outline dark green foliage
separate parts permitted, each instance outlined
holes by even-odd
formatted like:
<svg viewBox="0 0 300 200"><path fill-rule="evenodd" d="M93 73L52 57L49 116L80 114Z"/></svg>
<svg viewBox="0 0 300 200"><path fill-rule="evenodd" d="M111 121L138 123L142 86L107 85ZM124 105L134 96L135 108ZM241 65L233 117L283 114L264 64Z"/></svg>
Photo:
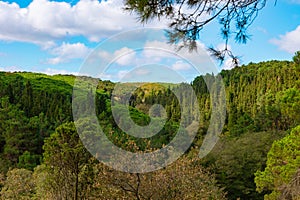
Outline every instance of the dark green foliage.
<svg viewBox="0 0 300 200"><path fill-rule="evenodd" d="M294 63L299 66L300 64L300 51L297 51L294 56L293 59Z"/></svg>
<svg viewBox="0 0 300 200"><path fill-rule="evenodd" d="M265 199L271 200L280 199L289 199L296 200L300 198L299 191L299 182L292 183L293 179L297 176L297 171L299 171L300 167L300 126L298 126L292 129L291 133L280 140L274 142L271 149L268 153L266 166L264 171L258 170L255 174L255 182L257 187L257 191L262 192L266 192L269 193L265 195ZM283 198L283 196L291 196L288 198ZM295 185L292 190L292 185ZM294 192L296 195L293 195ZM298 189L298 195L297 192Z"/></svg>
<svg viewBox="0 0 300 200"><path fill-rule="evenodd" d="M72 120L71 106L72 86L68 84L69 81L58 80L58 76L53 77L40 74L28 73L8 73L0 72L0 155L0 171L5 172L11 167L21 167L32 170L36 165L40 164L40 160L42 153L42 148L44 140L61 123ZM65 76L70 79L71 77Z"/></svg>
<svg viewBox="0 0 300 200"><path fill-rule="evenodd" d="M141 150L142 151L160 148L164 145L168 144L175 135L179 127L179 123L169 120L166 123L163 127L157 134L152 137L146 138L138 138L129 135L120 129L118 125L120 125L128 130L133 131L135 130L135 126L147 126L150 121L150 117L144 113L134 108L130 107L129 109L130 119L122 116L128 112L125 107L118 105L114 105L113 108L116 109L116 114L114 119L112 115L110 108L103 112L98 116L99 122L103 130L111 141L116 145L124 149L131 151ZM158 123L162 120L158 117L152 119ZM135 124L132 128L131 125L127 120L132 120ZM110 102L107 102L107 106L111 107L110 106ZM128 145L134 143L134 146Z"/></svg>
<svg viewBox="0 0 300 200"><path fill-rule="evenodd" d="M249 65L227 70L221 72L225 86L227 99L227 117L225 126L223 130L225 137L210 156L208 156L204 163L213 169L213 172L217 174L217 179L227 192L228 199L235 199L239 197L242 199L262 199L265 194L258 194L255 190L254 176L255 170L263 169L266 163L266 156L274 139L282 137L282 131L287 130L300 123L299 116L299 111L300 106L299 97L299 86L300 72L296 70L295 63L286 61L272 61L255 64L251 63ZM201 114L205 116L205 121L209 121L209 115L206 117L210 110L208 91L204 80L210 79L210 74L196 78L192 84L196 91L200 104ZM253 133L259 131L267 131L269 132Z"/></svg>
<svg viewBox="0 0 300 200"><path fill-rule="evenodd" d="M19 160L18 165L17 163L18 168L22 168L33 171L34 167L35 167L41 163L41 155L38 155L32 154L28 151L25 151L20 157L19 155Z"/></svg>
<svg viewBox="0 0 300 200"><path fill-rule="evenodd" d="M227 100L226 104L227 108L227 131L232 135L239 135L245 132L250 131L283 130L287 130L290 125L294 125L300 122L298 119L296 123L291 121L295 119L289 118L287 112L284 111L284 106L280 106L284 100L276 93L284 94L286 89L294 88L293 95L290 90L290 95L298 96L299 87L297 83L300 79L300 72L296 70L294 63L286 61L270 61L268 62L262 62L257 64L251 63L249 65L235 68L231 70L223 70L221 73L225 86ZM197 78L192 83L200 102L200 107L201 113L204 113L204 119L209 120L209 115L207 118L206 114L210 112L209 99L208 91L205 84L204 79L208 80L212 76L208 74ZM294 101L294 107L299 105L298 97ZM292 107L292 98L287 98L285 99L290 101L289 106Z"/></svg>
<svg viewBox="0 0 300 200"><path fill-rule="evenodd" d="M3 146L1 149L0 155L1 159L8 162L12 166L16 166L18 162L20 156L26 151L27 151L33 154L41 154L41 149L43 140L48 134L43 134L45 130L41 127L44 126L38 122L40 122L37 117L29 118L26 117L24 112L17 109L17 107L13 105L8 102L8 97L2 99L2 105L0 106L1 132ZM1 166L1 171L3 170L5 171L9 169L4 166ZM39 165L39 162L35 163Z"/></svg>
<svg viewBox="0 0 300 200"><path fill-rule="evenodd" d="M267 154L274 140L281 138L284 134L284 132L278 133L274 131L272 132L260 132L256 133L250 132L243 135L237 138L229 138L225 137L221 139L212 152L203 160L203 164L208 167L211 168L212 172L216 174L218 182L221 186L226 188L228 199L234 200L238 198L243 199L263 199L263 194L256 193L256 186L254 182L254 173L258 170L262 170L265 166Z"/></svg>
<svg viewBox="0 0 300 200"><path fill-rule="evenodd" d="M254 124L254 120L246 113L245 113L241 115L231 127L230 131L230 135L233 136L239 136L243 134L243 133L256 131L256 128Z"/></svg>
<svg viewBox="0 0 300 200"><path fill-rule="evenodd" d="M88 191L95 173L92 169L94 165L90 159L90 155L83 148L72 122L72 92L75 77L58 75L53 76L31 73L8 73L0 72L0 174L5 174L9 169L18 167L32 170L39 165L35 173L39 181L43 182L45 174L51 172L49 166L55 166L57 177L52 176L72 193L69 197L75 197L74 186L78 187L78 191ZM280 61L270 61L256 64L252 63L246 66L223 71L219 74L223 77L226 93L226 104L227 114L223 131L222 139L215 149L202 163L216 173L218 182L225 190L229 199L262 199L263 195L255 192L254 175L255 170L263 170L266 164L266 155L273 141L282 137L286 131L300 124L299 114L300 102L300 72L297 68L297 62ZM128 84L129 88L139 86L129 98L129 118L122 118L117 116L128 111L120 105L128 97L123 90L117 94L113 93L115 84L108 81L99 81L95 96L91 89L82 95L73 98L86 99L91 102L95 100L95 110L100 124L104 132L113 143L123 149L131 151L153 151L169 143L174 137L179 128L179 122L187 126L200 118L200 126L195 140L191 148L199 148L209 126L212 109L211 97L206 83L213 83L216 76L210 74L206 74L195 79L191 84L197 96L201 116L195 115L195 100L188 89L190 85L186 83L178 84L144 84L138 83ZM150 122L150 115L155 122L161 122L162 113L160 109L149 110L153 104L161 104L166 112L166 123L157 135L149 138L136 138L119 129L118 124L128 125L130 130L137 130L127 121L131 118L137 126L147 126ZM76 186L76 166L73 162L79 163L82 168L78 181L83 183ZM92 107L87 104L78 105L78 111L89 111ZM58 171L73 174L61 181ZM40 185L40 196L48 188L44 185ZM112 108L117 108L116 120L112 114ZM77 150L85 153L81 155L83 160L78 159ZM73 181L71 185L66 186L64 181ZM62 158L58 152L62 152L67 156ZM186 109L182 110L182 104Z"/></svg>

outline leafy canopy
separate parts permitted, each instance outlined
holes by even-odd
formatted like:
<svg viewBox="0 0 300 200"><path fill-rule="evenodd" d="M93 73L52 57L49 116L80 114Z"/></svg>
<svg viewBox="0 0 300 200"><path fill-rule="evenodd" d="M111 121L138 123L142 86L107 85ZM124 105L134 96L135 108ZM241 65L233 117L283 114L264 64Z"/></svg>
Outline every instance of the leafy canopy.
<svg viewBox="0 0 300 200"><path fill-rule="evenodd" d="M268 154L267 165L264 171L257 171L255 174L255 181L257 188L257 192L268 191L272 193L265 195L265 199L286 199L281 195L287 195L285 190L292 187L287 187L287 185L290 185L292 181L295 176L299 176L299 172L300 166L300 136L299 138L300 130L300 126L296 126L291 132L291 133L282 139L273 143L272 147ZM298 191L298 194L294 195L290 199L299 199L300 195ZM294 193L291 190L290 193ZM297 189L299 189L299 184Z"/></svg>

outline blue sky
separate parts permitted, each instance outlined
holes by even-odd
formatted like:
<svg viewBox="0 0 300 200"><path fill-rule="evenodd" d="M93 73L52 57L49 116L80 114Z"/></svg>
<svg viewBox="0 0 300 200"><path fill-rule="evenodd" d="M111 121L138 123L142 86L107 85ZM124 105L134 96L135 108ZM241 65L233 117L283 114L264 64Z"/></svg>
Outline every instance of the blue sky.
<svg viewBox="0 0 300 200"><path fill-rule="evenodd" d="M125 31L146 27L136 22L136 16L122 12L122 0L109 0L101 2L96 0L55 0L22 0L16 1L10 0L0 1L0 71L31 71L52 74L60 73L65 74L77 74L85 64L85 60L96 47L103 59L112 58L126 52L126 56L115 62L121 66L112 68L104 73L96 74L103 78L116 80L131 70L128 66L133 64L133 57L138 55L129 48L128 42L134 42L121 39L111 51L108 44L105 49L98 48L108 39ZM269 0L265 8L261 11L253 24L248 31L251 37L247 44L235 44L232 40L230 44L232 50L241 57L241 64L271 60L291 60L295 51L300 50L300 0L278 0L274 7L275 0ZM202 33L202 40L198 42L203 46L222 46L223 42L219 33L220 28L217 23L212 23L205 28ZM183 72L189 81L196 75L185 62L174 58L173 63L157 58L158 64L170 65L171 69ZM145 26L165 28L167 23L164 19L162 22L154 21ZM141 55L148 55L152 61L156 59L151 56L158 56L153 53L142 52ZM142 64L140 55L136 58L134 64ZM139 40L145 42L141 46L151 43L143 38ZM229 61L222 68L230 68ZM155 44L159 47L165 44ZM150 65L154 62L145 64Z"/></svg>

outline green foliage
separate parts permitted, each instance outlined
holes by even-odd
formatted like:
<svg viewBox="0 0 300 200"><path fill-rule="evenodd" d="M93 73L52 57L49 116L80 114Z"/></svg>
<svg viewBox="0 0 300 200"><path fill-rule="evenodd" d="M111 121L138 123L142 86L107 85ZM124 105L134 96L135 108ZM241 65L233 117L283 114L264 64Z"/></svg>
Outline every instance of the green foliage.
<svg viewBox="0 0 300 200"><path fill-rule="evenodd" d="M104 170L108 177L112 178L117 174L110 170L106 171L97 165L80 141L72 121L72 92L75 76L69 76L59 75L51 76L33 73L12 73L0 72L0 173L5 180L5 176L9 170L18 167L34 171L33 179L36 186L34 198L39 199L54 199L58 196L63 199L77 198L81 199L96 198L99 193L105 198L117 199L133 197L120 189L120 184L110 189L101 185L102 177L95 176ZM299 98L300 75L295 62L281 61L269 61L235 68L229 71L224 69L220 74L223 78L227 97L226 101L227 113L223 138L212 153L202 163L216 174L216 180L227 193L228 198L255 199L261 199L266 192L259 194L255 191L254 174L255 170L263 170L266 164L267 153L274 139L281 139L284 130L289 130L300 123L299 114L300 103ZM75 97L83 100L95 97L95 111L103 131L114 144L128 151L152 151L166 145L172 140L179 128L179 121L185 126L200 118L200 125L198 133L192 147L196 148L200 146L205 135L210 121L212 106L211 97L205 82L213 83L215 76L211 74L206 74L195 79L191 84L197 96L200 110L200 116L195 116L195 99L191 98L187 83L177 84L157 84L128 83L128 88L137 88L130 98L129 105L130 118L126 119L120 117L115 120L112 115L111 106L117 107L119 114L128 112L125 108L118 107L118 102L124 102L127 97L125 92L120 90L118 94L113 94L115 84L109 81L99 81L95 96L89 91ZM217 186L213 180L211 185L204 179L205 184L201 185L193 174L184 175L185 169L197 174L196 169L203 170L199 166L183 160L178 166L174 165L155 174L144 175L140 177L145 184L144 189L146 196L151 192L157 194L156 198L166 199L168 194L175 195L179 198L191 198L199 196L185 197L179 190L189 194L186 184L194 191L193 181L204 188ZM132 119L136 125L147 126L150 122L149 115L154 116L153 121L158 124L162 123L160 110L149 110L153 104L161 104L166 110L167 120L161 131L153 137L147 138L136 138L124 132L118 127L119 123L128 125L128 120ZM295 188L295 181L291 181L282 186L285 193L292 194L287 188ZM137 179L135 175L126 174L124 181L128 180L134 185ZM90 107L84 108L85 104L77 104L78 111L90 111ZM87 127L89 118L81 120L79 125ZM151 187L166 188L162 192ZM90 80L88 77L81 77L80 81ZM291 180L296 180L297 175L291 175ZM0 181L0 187L4 185L6 181ZM88 127L86 134L94 128ZM177 181L171 177L175 173ZM134 127L127 127L134 132ZM183 112L182 105L186 108ZM177 91L178 97L174 96ZM175 172L172 168L179 170Z"/></svg>
<svg viewBox="0 0 300 200"><path fill-rule="evenodd" d="M257 192L267 191L267 192L271 191L271 193L265 195L265 199L275 200L279 198L285 185L289 184L299 168L300 168L300 126L298 126L292 130L291 133L282 139L274 142L268 154L267 162L264 171L257 171L255 174L255 181L257 188ZM298 199L300 196L293 198L294 199Z"/></svg>
<svg viewBox="0 0 300 200"><path fill-rule="evenodd" d="M51 196L52 198L65 199L79 199L84 198L86 190L86 183L82 181L86 178L84 178L90 170L89 160L91 156L87 151L81 142L76 130L74 123L70 122L71 123L66 123L58 127L54 133L50 137L46 139L43 147L44 151L44 163L45 167L41 172L41 176L45 176L46 181L47 183L46 188L39 187L40 190L44 191L48 191L46 196ZM41 193L43 192L38 191L38 194L45 195Z"/></svg>
<svg viewBox="0 0 300 200"><path fill-rule="evenodd" d="M0 96L0 172L7 172L10 167L22 167L32 170L40 161L39 157L42 157L42 147L45 139L56 127L62 123L72 119L71 104L72 87L70 83L74 82L75 76L50 76L42 74L28 73L8 73L0 72L0 88L1 86ZM26 151L30 154L25 153Z"/></svg>
<svg viewBox="0 0 300 200"><path fill-rule="evenodd" d="M239 136L244 133L248 132L252 132L256 131L254 123L254 120L246 113L245 113L237 119L235 123L231 126L230 133L231 136Z"/></svg>
<svg viewBox="0 0 300 200"><path fill-rule="evenodd" d="M283 118L283 116L287 124L287 126L293 127L299 124L300 124L300 114L299 116L300 110L300 90L297 88L290 88L288 89L283 91L279 93L278 92L277 100L278 98L278 103L280 107L282 115L281 117Z"/></svg>
<svg viewBox="0 0 300 200"><path fill-rule="evenodd" d="M226 121L226 128L224 131L228 132L227 134L238 136L239 135L246 132L257 131L280 130L286 130L295 125L294 118L289 117L287 112L284 110L288 107L296 110L300 105L298 99L299 86L297 86L297 82L299 82L300 71L297 71L293 62L283 61L267 61L269 62L251 63L248 65L235 68L231 70L224 70L220 73L223 79L225 85L226 95L227 116ZM208 74L196 78L192 83L198 98L201 115L204 121L209 121L210 117L210 97L205 81L209 81L212 80L212 75ZM283 99L279 100L280 96L279 93L283 95L284 91L290 93L289 104L285 103ZM291 95L291 91L286 91L289 89L295 91ZM293 108L291 106L294 104Z"/></svg>
<svg viewBox="0 0 300 200"><path fill-rule="evenodd" d="M140 151L151 150L160 148L164 145L168 144L173 138L178 130L180 124L171 120L166 121L164 126L160 117L156 117L152 118L154 126L149 127L155 130L156 126L155 125L163 127L157 134L151 137L147 138L137 138L133 136L127 134L117 126L120 125L128 131L136 132L135 126L144 126L148 125L150 121L150 117L142 112L133 107L129 107L129 117L122 117L128 113L126 107L118 105L114 105L113 107L116 111L115 112L115 118L112 118L111 110L108 109L100 114L98 118L101 126L104 132L111 141L116 145L120 147L129 151ZM133 127L129 120L131 120L135 123ZM107 106L110 107L110 102L107 102Z"/></svg>
<svg viewBox="0 0 300 200"><path fill-rule="evenodd" d="M3 139L3 145L0 156L1 160L6 161L8 165L2 165L0 170L6 172L9 167L16 167L20 156L26 151L30 152L31 154L40 155L42 150L40 143L42 143L44 138L47 135L43 135L44 132L43 125L38 117L27 118L23 111L18 110L17 106L13 105L8 102L8 98L2 98L2 106L0 106L1 131L0 135L1 135ZM39 164L38 158L35 164Z"/></svg>
<svg viewBox="0 0 300 200"><path fill-rule="evenodd" d="M22 168L33 171L34 168L41 163L41 155L34 155L34 154L32 155L29 151L25 151L20 157L19 155L19 160L18 165L17 163L18 168Z"/></svg>
<svg viewBox="0 0 300 200"><path fill-rule="evenodd" d="M6 179L0 193L0 199L5 200L29 200L33 198L35 190L35 186L32 177L32 172L28 170L24 169L13 169L9 171L8 171Z"/></svg>
<svg viewBox="0 0 300 200"><path fill-rule="evenodd" d="M299 66L300 64L300 51L296 51L298 52L295 52L295 54L293 58L293 60L295 63L295 64Z"/></svg>
<svg viewBox="0 0 300 200"><path fill-rule="evenodd" d="M227 192L228 199L234 200L238 198L243 199L262 199L263 195L256 192L256 189L254 181L254 173L264 167L266 163L266 159L268 151L271 147L274 140L280 138L284 135L284 132L280 133L272 132L260 132L256 133L250 132L234 138L230 137L223 137L215 147L214 149L202 162L205 166L209 167L216 176L218 182Z"/></svg>

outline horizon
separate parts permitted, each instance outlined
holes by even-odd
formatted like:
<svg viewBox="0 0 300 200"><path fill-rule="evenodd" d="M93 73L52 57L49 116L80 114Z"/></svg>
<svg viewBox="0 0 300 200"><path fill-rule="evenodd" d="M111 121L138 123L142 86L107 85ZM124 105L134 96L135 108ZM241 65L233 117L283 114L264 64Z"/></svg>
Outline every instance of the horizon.
<svg viewBox="0 0 300 200"><path fill-rule="evenodd" d="M0 71L24 71L42 73L50 75L59 74L79 74L86 59L96 49L107 40L133 30L139 30L151 27L166 29L168 21L164 18L160 21L152 20L149 24L143 25L136 21L136 15L123 11L122 1L118 0L101 1L93 0L52 1L48 0L30 0L24 1L16 0L0 1L0 10L1 15L0 24L3 28L0 32ZM249 28L248 33L252 38L245 44L237 44L230 38L229 47L240 59L240 65L246 65L251 62L256 63L265 61L280 60L291 61L295 52L299 50L300 38L300 16L299 12L300 0L283 0L275 2L267 1L266 5L259 13L253 24ZM167 47L162 39L153 37L151 45L141 38L138 50L129 46L127 41L120 38L119 43L112 51L108 45L100 52L104 59L109 59L127 53L128 55L116 61L120 65L119 69L115 67L108 73L104 73L99 76L103 80L112 80L116 82L131 71L129 65L140 65L157 55L153 52L148 52L146 57L138 57L138 53L143 54L140 48L155 47ZM213 46L220 50L224 44L220 32L219 24L215 21L206 26L201 33L201 38L198 42L199 46L203 49ZM161 65L169 66L174 70L183 74L186 81L190 81L199 75L193 71L182 60L174 60L172 64L159 61ZM221 66L214 60L215 72L219 72L223 69L232 69L231 60L227 58ZM129 37L126 39L134 41L135 37ZM160 55L163 59L166 55Z"/></svg>
<svg viewBox="0 0 300 200"><path fill-rule="evenodd" d="M84 74L60 73L54 73L56 74L50 73L41 72L29 71L21 70L9 71L5 71L0 68L0 73L28 73L40 75L46 75L51 77L56 76L73 76L76 78L75 79L79 77L84 77L88 78L97 79L100 81L108 81L115 84L120 84L118 83L125 84L146 84L148 83L153 84L151 83L158 84L175 84L173 85L180 84L192 84L190 83L196 79L196 78L200 76L204 76L208 74L211 75L215 75L219 74L223 71L229 71L235 68L246 67L247 67L251 64L255 65L261 63L271 62L275 61L282 62L293 62L292 59L290 60L269 60L257 62L250 62L247 64L245 64L228 69L220 69L220 70L217 74L211 73L199 74L196 76L190 81L173 82L169 82L164 80L160 81L139 81L129 80L126 82L116 81L99 77L95 77L91 75Z"/></svg>

